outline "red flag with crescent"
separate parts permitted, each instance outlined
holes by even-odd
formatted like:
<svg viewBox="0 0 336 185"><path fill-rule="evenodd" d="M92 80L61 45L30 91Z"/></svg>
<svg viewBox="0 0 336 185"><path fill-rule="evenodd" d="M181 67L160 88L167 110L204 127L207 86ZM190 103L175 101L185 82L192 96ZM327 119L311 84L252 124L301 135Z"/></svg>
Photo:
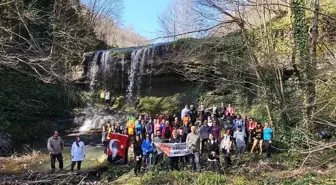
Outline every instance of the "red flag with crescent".
<svg viewBox="0 0 336 185"><path fill-rule="evenodd" d="M112 163L124 163L126 160L126 153L129 146L129 139L127 135L120 134L114 133L110 133L109 136L110 136L110 140L108 146L108 161Z"/></svg>

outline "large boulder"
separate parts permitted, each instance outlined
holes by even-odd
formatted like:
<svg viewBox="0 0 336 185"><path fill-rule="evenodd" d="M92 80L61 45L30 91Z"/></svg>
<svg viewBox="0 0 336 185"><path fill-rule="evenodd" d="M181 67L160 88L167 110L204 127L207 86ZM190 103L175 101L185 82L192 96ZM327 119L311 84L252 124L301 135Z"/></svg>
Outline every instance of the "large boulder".
<svg viewBox="0 0 336 185"><path fill-rule="evenodd" d="M10 136L9 134L4 132L0 132L0 156L6 156L10 155L13 150L13 146L11 134Z"/></svg>

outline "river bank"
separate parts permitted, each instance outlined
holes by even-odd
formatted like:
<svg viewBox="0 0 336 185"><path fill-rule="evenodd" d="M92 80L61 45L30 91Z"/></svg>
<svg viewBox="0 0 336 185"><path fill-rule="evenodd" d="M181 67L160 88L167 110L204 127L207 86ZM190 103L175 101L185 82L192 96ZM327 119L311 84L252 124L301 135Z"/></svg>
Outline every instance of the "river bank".
<svg viewBox="0 0 336 185"><path fill-rule="evenodd" d="M270 162L265 162L259 155L251 156L245 155L241 161L234 160L232 168L224 168L224 175L217 174L211 166L204 161L202 165L202 171L199 173L190 172L190 165L180 171L170 171L166 168L169 164L169 160L166 156L162 164L149 169L136 176L133 171L134 164L131 159L129 166L121 165L114 165L106 163L106 157L102 162L97 159L92 159L92 155L87 158L84 162L84 167L82 171L78 173L70 173L67 169L62 172L51 173L48 171L49 167L44 165L46 163L27 165L27 172L3 176L0 176L0 184L79 184L102 184L125 185L140 185L144 184L149 185L167 184L172 185L188 184L197 185L219 185L223 184L244 185L257 185L261 184L265 185L278 184L285 185L328 184L336 184L336 169L331 166L324 168L316 166L306 166L301 168L299 164L299 156L293 157L287 154L275 154ZM40 159L41 155L37 153L35 156L25 157L20 159L29 160ZM12 165L18 165L19 159L12 158ZM290 157L292 162L286 164L283 160ZM40 167L35 172L31 171L34 166ZM130 155L133 152L129 151ZM94 152L89 153L94 154Z"/></svg>

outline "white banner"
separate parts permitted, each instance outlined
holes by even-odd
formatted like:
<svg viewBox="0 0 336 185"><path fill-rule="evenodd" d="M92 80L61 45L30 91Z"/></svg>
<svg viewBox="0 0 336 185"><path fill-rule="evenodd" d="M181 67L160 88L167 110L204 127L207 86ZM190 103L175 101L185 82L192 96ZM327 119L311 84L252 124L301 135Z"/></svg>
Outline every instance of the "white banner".
<svg viewBox="0 0 336 185"><path fill-rule="evenodd" d="M163 153L164 153L169 157L173 157L184 156L190 154L190 152L187 143L158 143L154 142L156 149L157 147L158 154Z"/></svg>

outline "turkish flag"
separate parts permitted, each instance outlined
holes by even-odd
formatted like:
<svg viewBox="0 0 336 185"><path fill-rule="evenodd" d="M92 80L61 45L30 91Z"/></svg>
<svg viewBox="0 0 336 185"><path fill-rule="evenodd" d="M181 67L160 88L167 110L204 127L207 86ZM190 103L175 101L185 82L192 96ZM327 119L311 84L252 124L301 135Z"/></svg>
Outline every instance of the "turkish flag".
<svg viewBox="0 0 336 185"><path fill-rule="evenodd" d="M126 160L126 152L128 152L129 142L129 137L126 135L115 133L110 133L109 135L110 141L108 145L108 161L112 163L123 164Z"/></svg>

